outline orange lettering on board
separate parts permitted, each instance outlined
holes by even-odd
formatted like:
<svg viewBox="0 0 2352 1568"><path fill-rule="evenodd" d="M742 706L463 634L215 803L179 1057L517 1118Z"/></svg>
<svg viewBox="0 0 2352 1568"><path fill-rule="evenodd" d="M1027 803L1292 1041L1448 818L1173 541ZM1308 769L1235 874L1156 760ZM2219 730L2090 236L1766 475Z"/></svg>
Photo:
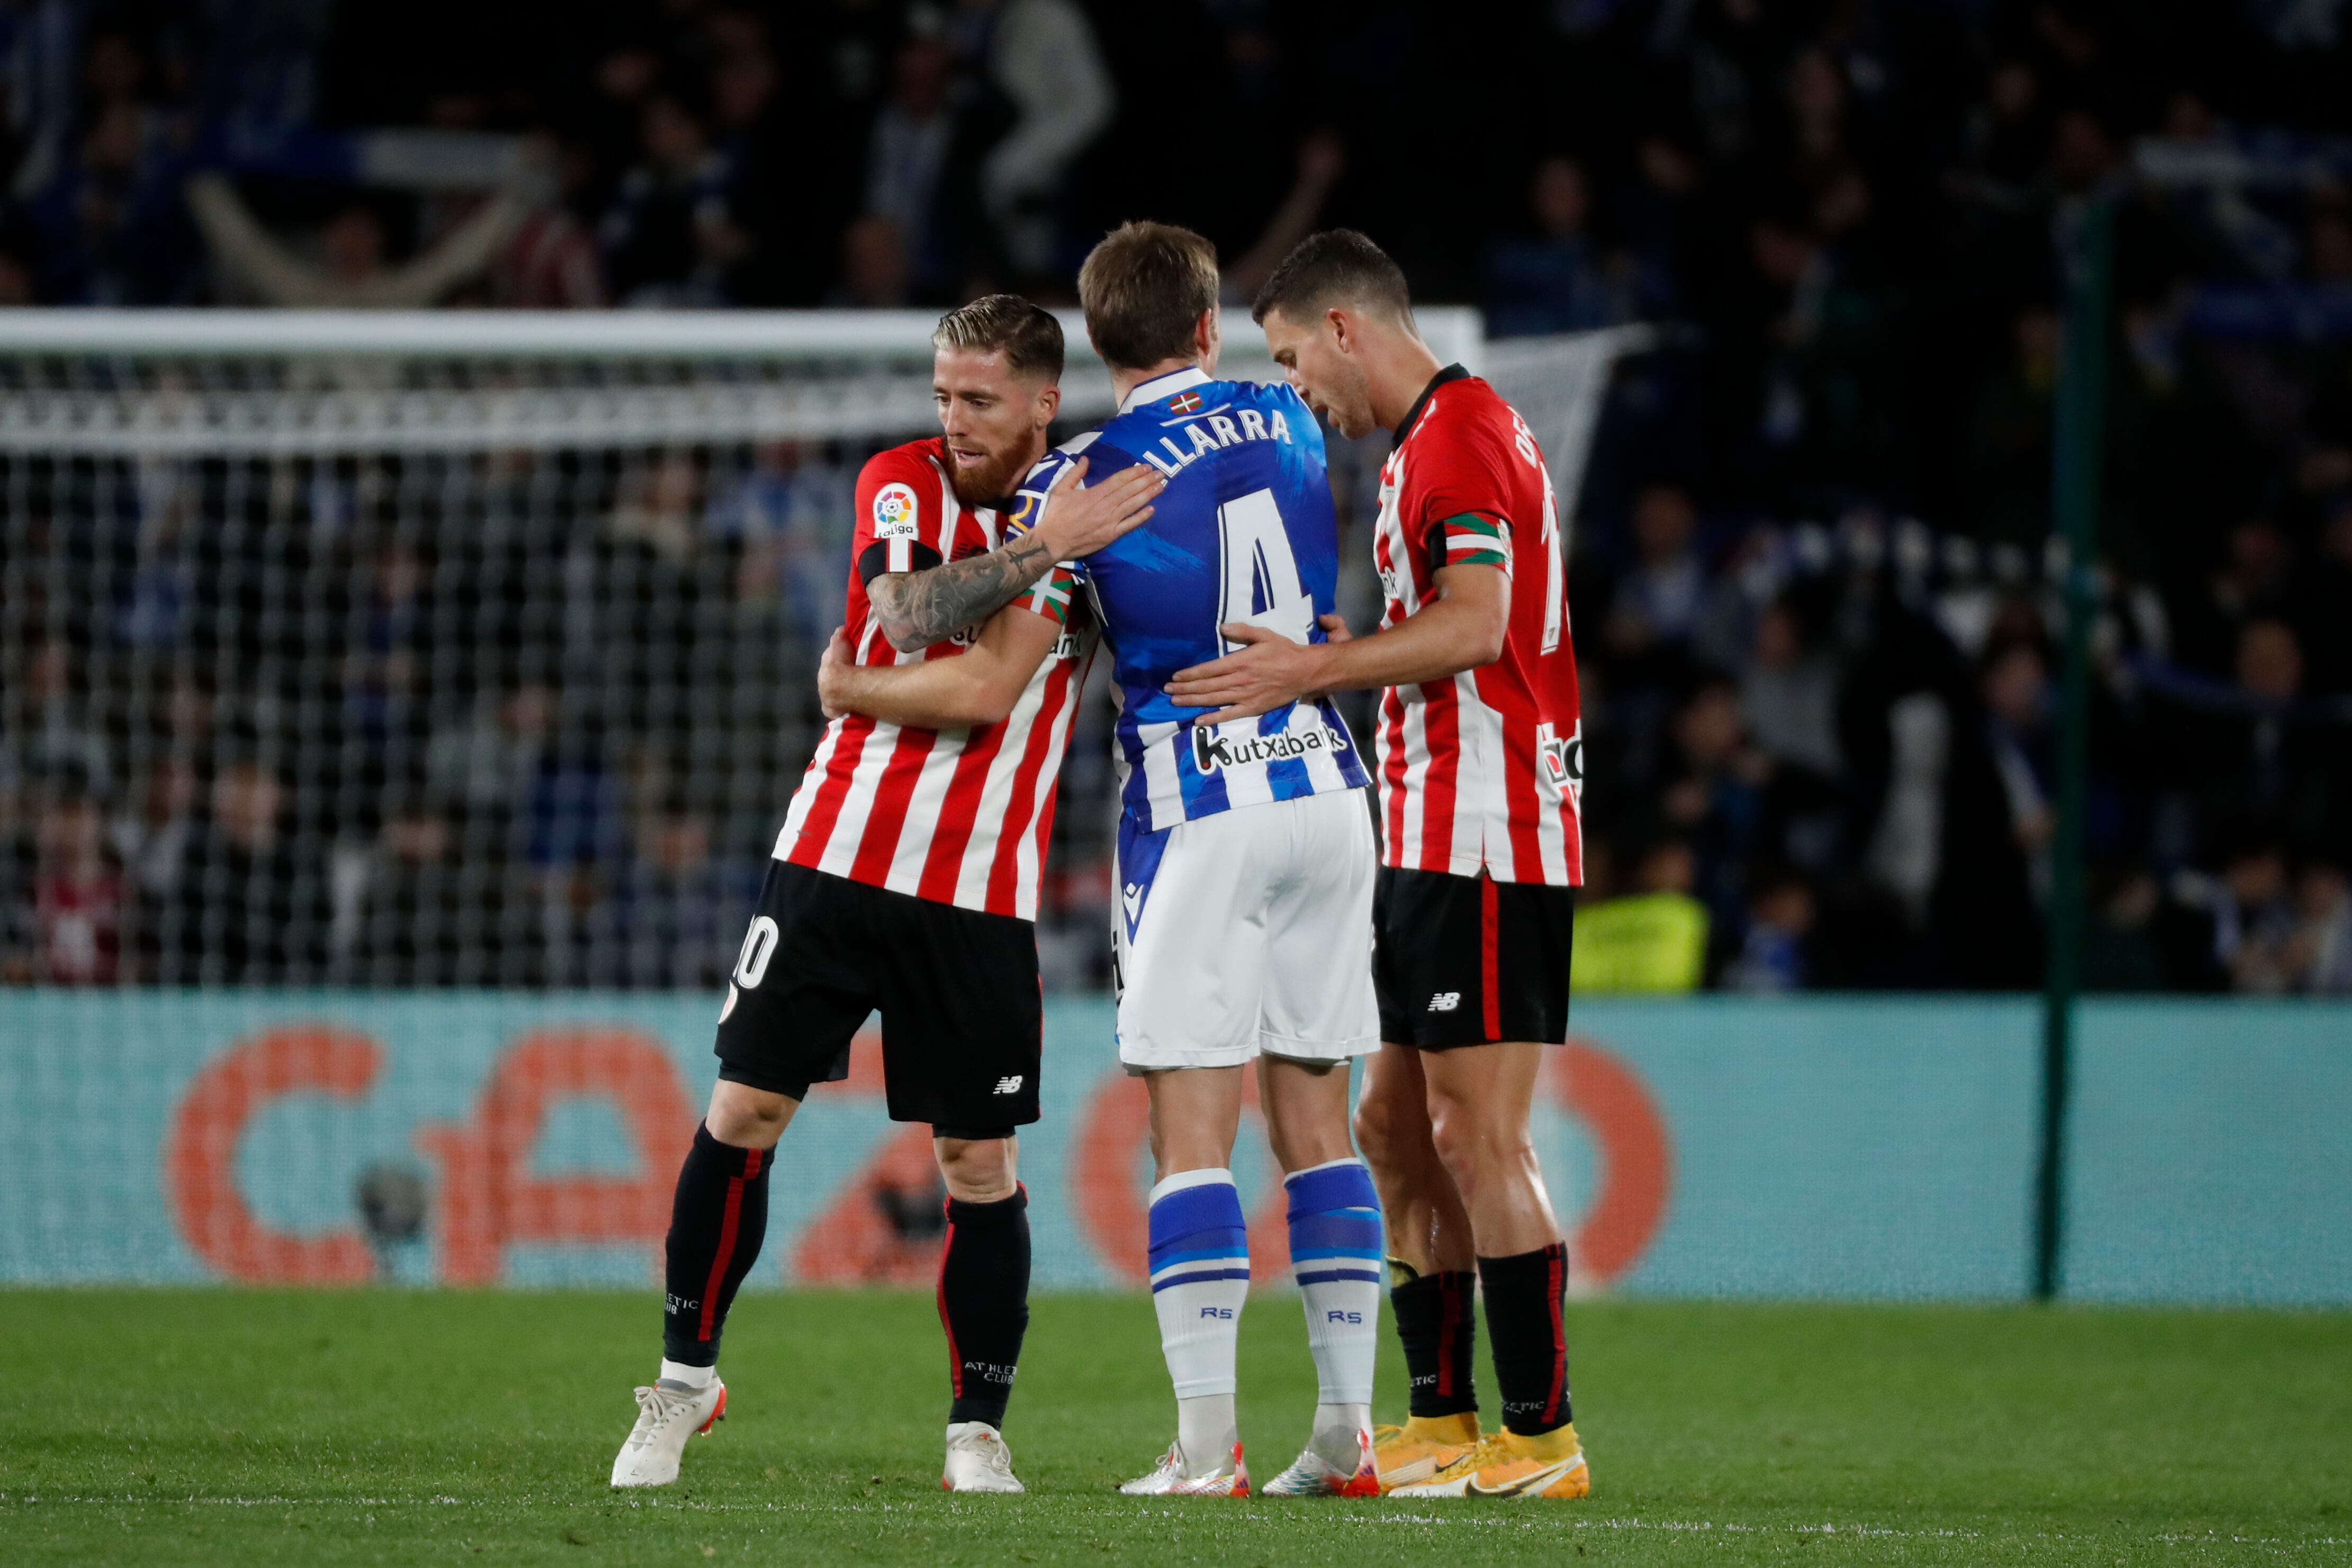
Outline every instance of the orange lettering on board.
<svg viewBox="0 0 2352 1568"><path fill-rule="evenodd" d="M167 1132L163 1155L164 1194L183 1239L208 1266L230 1279L253 1282L360 1283L371 1278L373 1261L363 1238L349 1228L307 1238L269 1229L254 1215L236 1185L237 1144L253 1117L270 1101L297 1093L317 1093L352 1101L367 1092L380 1071L381 1051L367 1035L328 1025L298 1025L270 1030L236 1045L200 1069L176 1109Z"/></svg>
<svg viewBox="0 0 2352 1568"><path fill-rule="evenodd" d="M1593 1286L1604 1285L1629 1270L1654 1239L1666 1212L1671 1181L1671 1155L1665 1122L1639 1077L1624 1061L1590 1040L1577 1036L1552 1054L1549 1075L1556 1102L1584 1123L1599 1149L1600 1190L1570 1239L1572 1275Z"/></svg>
<svg viewBox="0 0 2352 1568"><path fill-rule="evenodd" d="M691 1140L696 1118L667 1051L649 1035L625 1029L584 1027L538 1030L522 1037L499 1058L469 1125L431 1124L418 1130L415 1141L439 1166L438 1276L445 1284L493 1284L503 1275L505 1246L513 1241L660 1243L667 1231L677 1170ZM551 1109L562 1101L583 1097L606 1098L627 1125L637 1164L635 1175L540 1177L529 1174L530 1157Z"/></svg>

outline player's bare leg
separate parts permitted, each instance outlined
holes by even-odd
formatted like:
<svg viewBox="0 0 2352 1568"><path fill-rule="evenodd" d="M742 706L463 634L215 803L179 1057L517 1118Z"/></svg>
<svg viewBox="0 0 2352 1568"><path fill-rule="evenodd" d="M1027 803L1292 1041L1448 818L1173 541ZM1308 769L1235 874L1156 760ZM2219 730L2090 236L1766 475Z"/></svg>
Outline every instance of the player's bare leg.
<svg viewBox="0 0 2352 1568"><path fill-rule="evenodd" d="M1371 1171L1381 1200L1391 1261L1406 1265L1405 1280L1475 1270L1475 1256L1469 1215L1452 1176L1439 1156L1433 1136L1420 1051L1386 1043L1367 1060L1364 1085L1353 1115L1356 1142Z"/></svg>
<svg viewBox="0 0 2352 1568"><path fill-rule="evenodd" d="M1474 1495L1575 1498L1589 1490L1590 1473L1572 1425L1561 1314L1567 1271L1566 1249L1544 1185L1529 1127L1546 1047L1532 1042L1507 1042L1421 1052L1432 1141L1468 1213L1483 1285L1505 1429L1485 1439L1474 1456L1420 1488Z"/></svg>
<svg viewBox="0 0 2352 1568"><path fill-rule="evenodd" d="M721 1079L680 1170L666 1247L665 1353L656 1383L635 1390L640 1414L612 1469L612 1486L658 1486L676 1481L687 1438L708 1430L724 1415L727 1393L715 1370L720 1334L733 1297L758 1255L766 1225L769 1156L801 1103L792 1097Z"/></svg>
<svg viewBox="0 0 2352 1568"><path fill-rule="evenodd" d="M1534 1043L1510 1042L1421 1053L1432 1145L1460 1194L1480 1259L1513 1255L1557 1244L1561 1235L1545 1187L1531 1134L1532 1108L1547 1048Z"/></svg>
<svg viewBox="0 0 2352 1568"><path fill-rule="evenodd" d="M1475 1254L1468 1211L1434 1145L1421 1051L1390 1042L1368 1060L1365 1081L1355 1112L1356 1138L1375 1179L1387 1221L1391 1313L1404 1352L1409 1383L1409 1415L1404 1424L1375 1427L1376 1461L1383 1483L1391 1487L1426 1481L1470 1455L1480 1439L1474 1368L1475 1336Z"/></svg>
<svg viewBox="0 0 2352 1568"><path fill-rule="evenodd" d="M933 1145L947 1191L947 1232L942 1249L938 1300L951 1368L951 1399L941 1486L954 1491L1021 1492L1001 1430L1029 1316L1027 1300L1031 1257L1025 1193L1017 1179L1017 1138L939 1135Z"/></svg>

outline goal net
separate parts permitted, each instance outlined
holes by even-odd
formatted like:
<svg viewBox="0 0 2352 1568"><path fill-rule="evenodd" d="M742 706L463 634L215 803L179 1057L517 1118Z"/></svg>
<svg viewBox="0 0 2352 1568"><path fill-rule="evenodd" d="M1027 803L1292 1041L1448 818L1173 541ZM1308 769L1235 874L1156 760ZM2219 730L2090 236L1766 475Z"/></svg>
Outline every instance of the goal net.
<svg viewBox="0 0 2352 1568"><path fill-rule="evenodd" d="M10 980L94 984L714 988L723 980L783 808L821 727L812 689L815 657L840 613L856 471L870 452L932 431L928 313L623 315L15 312L0 324L0 959ZM1488 374L1537 427L1569 511L1611 362L1644 341L1637 330L1486 345L1474 312L1434 310L1424 320L1437 351ZM1073 746L1039 933L1050 985L1098 981L1109 896L1107 707L1095 700ZM1383 443L1332 444L1351 621L1376 614L1365 529ZM1108 382L1073 317L1064 408L1072 432L1112 411ZM1273 376L1243 321L1225 373Z"/></svg>

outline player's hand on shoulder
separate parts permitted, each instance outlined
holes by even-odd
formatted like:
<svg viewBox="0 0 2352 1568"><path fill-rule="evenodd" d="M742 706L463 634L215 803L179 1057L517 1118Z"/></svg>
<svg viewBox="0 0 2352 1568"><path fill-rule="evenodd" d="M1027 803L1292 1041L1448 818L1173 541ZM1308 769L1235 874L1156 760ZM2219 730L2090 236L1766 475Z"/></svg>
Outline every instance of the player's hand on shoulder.
<svg viewBox="0 0 2352 1568"><path fill-rule="evenodd" d="M1090 461L1083 455L1067 465L1048 491L1043 518L1035 531L1050 544L1057 559L1076 559L1096 553L1153 516L1152 502L1166 484L1164 477L1149 465L1137 464L1090 486L1082 483Z"/></svg>
<svg viewBox="0 0 2352 1568"><path fill-rule="evenodd" d="M1316 688L1319 661L1315 650L1271 629L1244 622L1231 622L1220 628L1224 639L1247 645L1217 660L1179 671L1163 689L1178 706L1213 708L1202 722L1215 724L1263 715L1295 703ZM1328 629L1336 616L1322 618Z"/></svg>
<svg viewBox="0 0 2352 1568"><path fill-rule="evenodd" d="M818 676L818 692L822 712L828 721L843 717L851 711L844 702L844 690L850 670L855 667L854 653L844 628L836 626L821 657Z"/></svg>

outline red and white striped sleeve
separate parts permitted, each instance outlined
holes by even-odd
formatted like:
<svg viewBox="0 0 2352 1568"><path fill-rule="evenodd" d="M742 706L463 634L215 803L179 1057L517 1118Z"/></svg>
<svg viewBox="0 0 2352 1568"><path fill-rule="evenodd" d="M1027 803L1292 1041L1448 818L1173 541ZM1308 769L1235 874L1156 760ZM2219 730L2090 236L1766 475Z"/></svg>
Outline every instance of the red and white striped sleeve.
<svg viewBox="0 0 2352 1568"><path fill-rule="evenodd" d="M944 558L936 542L943 537L942 502L939 475L915 449L902 447L878 454L866 464L857 480L856 522L852 555L860 580L870 584L877 576L925 570L940 564Z"/></svg>

